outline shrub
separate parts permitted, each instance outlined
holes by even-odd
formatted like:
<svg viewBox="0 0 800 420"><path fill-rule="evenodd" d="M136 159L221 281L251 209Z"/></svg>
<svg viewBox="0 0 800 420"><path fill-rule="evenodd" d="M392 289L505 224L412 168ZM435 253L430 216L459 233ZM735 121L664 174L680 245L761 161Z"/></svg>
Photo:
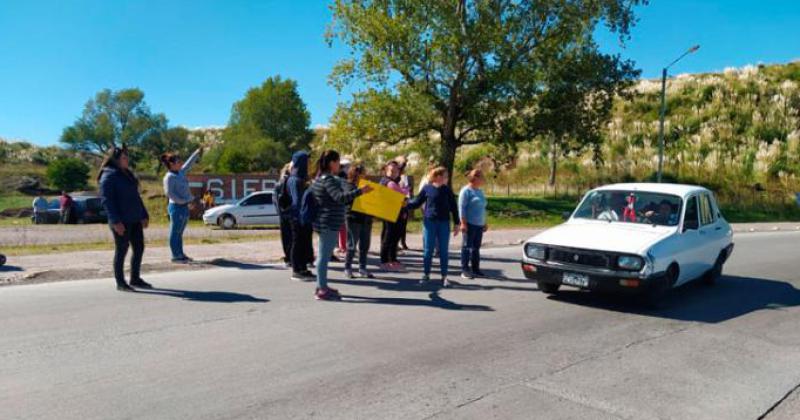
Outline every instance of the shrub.
<svg viewBox="0 0 800 420"><path fill-rule="evenodd" d="M88 186L88 182L90 167L82 160L75 158L61 158L51 162L48 166L47 171L47 178L52 185L61 190L70 191L84 189Z"/></svg>

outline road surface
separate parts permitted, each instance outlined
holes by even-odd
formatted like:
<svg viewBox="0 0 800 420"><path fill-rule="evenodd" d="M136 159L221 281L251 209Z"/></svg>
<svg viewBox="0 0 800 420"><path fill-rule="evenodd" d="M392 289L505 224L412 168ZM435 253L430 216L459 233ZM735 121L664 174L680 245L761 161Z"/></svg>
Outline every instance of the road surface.
<svg viewBox="0 0 800 420"><path fill-rule="evenodd" d="M313 301L313 285L288 281L288 272L277 267L244 264L228 268L154 275L147 279L162 289L130 295L114 291L112 279L0 287L0 419L100 419L139 418L236 419L241 418L436 419L621 419L800 419L800 365L800 232L738 234L736 251L717 287L687 286L670 294L666 308L650 312L623 299L572 291L548 298L522 277L517 263L518 247L487 250L485 269L498 280L463 281L455 290L420 289L410 276L362 281L335 281L346 300L336 303Z"/></svg>

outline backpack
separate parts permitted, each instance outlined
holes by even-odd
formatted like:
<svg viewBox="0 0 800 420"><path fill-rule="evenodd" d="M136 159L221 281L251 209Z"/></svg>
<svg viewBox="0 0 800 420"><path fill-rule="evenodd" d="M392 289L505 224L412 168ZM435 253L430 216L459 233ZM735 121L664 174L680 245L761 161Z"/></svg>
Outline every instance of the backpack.
<svg viewBox="0 0 800 420"><path fill-rule="evenodd" d="M276 198L276 203L279 210L283 213L289 210L292 204L291 196L288 192L288 177L283 177L279 182L274 191L274 195Z"/></svg>
<svg viewBox="0 0 800 420"><path fill-rule="evenodd" d="M302 226L308 226L313 224L317 217L318 209L318 202L314 196L311 185L303 194L301 201L301 205L299 217L299 221Z"/></svg>

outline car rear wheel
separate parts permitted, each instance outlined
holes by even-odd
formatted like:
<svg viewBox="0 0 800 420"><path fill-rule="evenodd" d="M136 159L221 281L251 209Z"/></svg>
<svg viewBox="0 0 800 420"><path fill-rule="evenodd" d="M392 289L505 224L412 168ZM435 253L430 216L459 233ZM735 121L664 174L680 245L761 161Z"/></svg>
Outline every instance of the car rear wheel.
<svg viewBox="0 0 800 420"><path fill-rule="evenodd" d="M225 215L220 218L219 222L219 226L224 229L232 229L236 227L236 221L234 217L230 215Z"/></svg>
<svg viewBox="0 0 800 420"><path fill-rule="evenodd" d="M555 293L559 290L561 284L542 282L544 281L538 280L537 281L537 285L538 289L544 293L550 294L554 294Z"/></svg>
<svg viewBox="0 0 800 420"><path fill-rule="evenodd" d="M6 257L4 255L0 254L0 266L3 266L6 262Z"/></svg>

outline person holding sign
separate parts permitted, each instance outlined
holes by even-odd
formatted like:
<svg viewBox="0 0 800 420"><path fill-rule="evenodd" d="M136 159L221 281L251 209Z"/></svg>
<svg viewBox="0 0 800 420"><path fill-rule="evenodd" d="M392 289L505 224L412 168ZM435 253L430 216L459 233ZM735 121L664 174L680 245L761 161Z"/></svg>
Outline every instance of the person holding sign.
<svg viewBox="0 0 800 420"><path fill-rule="evenodd" d="M414 199L410 200L406 207L408 209L415 209L425 205L423 213L423 224L424 228L423 239L423 264L424 274L419 284L426 284L430 279L430 274L432 267L433 251L436 246L439 250L440 271L443 287L449 287L448 273L449 241L451 222L455 226L454 235L458 234L459 221L458 208L452 189L447 185L448 179L447 169L443 167L437 167L429 172L428 177L429 182Z"/></svg>
<svg viewBox="0 0 800 420"><path fill-rule="evenodd" d="M313 223L314 230L318 232L319 238L317 260L317 288L315 294L317 300L340 300L338 290L328 287L327 276L329 258L338 242L338 234L345 221L346 208L360 195L370 193L373 189L369 185L347 192L344 186L345 181L338 176L340 169L340 157L337 151L328 150L321 155L317 163L317 174L311 188L316 207Z"/></svg>
<svg viewBox="0 0 800 420"><path fill-rule="evenodd" d="M404 268L398 259L398 252L399 242L401 238L403 225L400 221L407 216L407 212L401 211L397 220L391 221L385 220L383 224L383 229L381 235L381 268L385 271L400 271ZM405 196L409 193L408 188L403 188L400 184L400 169L398 163L394 161L391 161L384 166L384 176L381 180L380 184Z"/></svg>
<svg viewBox="0 0 800 420"><path fill-rule="evenodd" d="M347 247L345 263L345 276L350 279L354 278L352 265L357 249L359 254L358 262L359 266L358 273L361 278L375 278L366 268L371 239L373 218L369 215L353 210L352 204L348 209L346 219L347 243ZM349 193L358 189L359 182L366 177L365 168L361 165L351 165L347 174L347 182L345 185L345 191Z"/></svg>

